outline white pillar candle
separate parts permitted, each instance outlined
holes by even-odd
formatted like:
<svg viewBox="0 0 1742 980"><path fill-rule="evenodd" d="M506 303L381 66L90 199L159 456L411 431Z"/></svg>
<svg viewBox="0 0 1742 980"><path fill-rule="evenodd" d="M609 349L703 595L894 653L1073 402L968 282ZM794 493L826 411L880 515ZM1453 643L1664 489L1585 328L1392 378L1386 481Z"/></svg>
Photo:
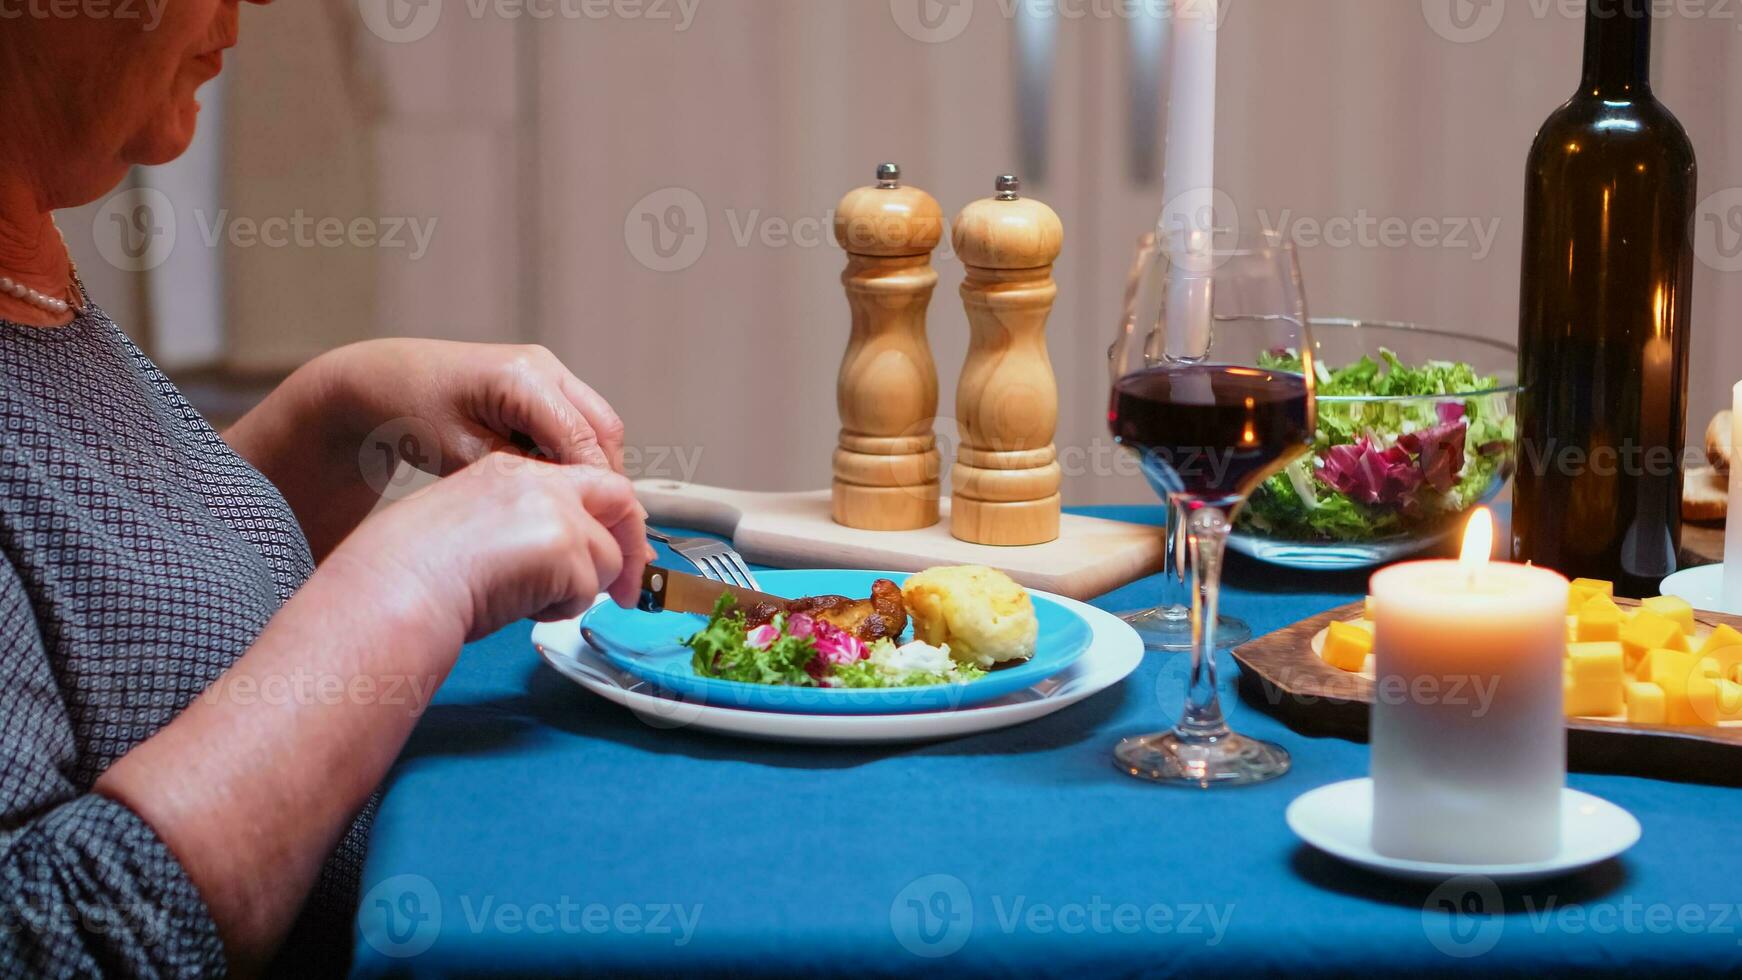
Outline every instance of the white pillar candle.
<svg viewBox="0 0 1742 980"><path fill-rule="evenodd" d="M1427 561L1399 565L1377 572L1371 582L1375 628L1375 700L1371 730L1371 762L1374 787L1373 847L1393 858L1454 864L1513 864L1549 859L1559 848L1561 794L1565 782L1564 661L1568 581L1550 570L1488 561L1493 535L1491 516L1483 509L1473 516L1462 561Z"/></svg>
<svg viewBox="0 0 1742 980"><path fill-rule="evenodd" d="M1742 384L1737 384L1733 393L1732 452L1732 463L1729 474L1729 493L1723 571L1723 611L1732 612L1742 609L1742 462L1737 461L1742 458Z"/></svg>

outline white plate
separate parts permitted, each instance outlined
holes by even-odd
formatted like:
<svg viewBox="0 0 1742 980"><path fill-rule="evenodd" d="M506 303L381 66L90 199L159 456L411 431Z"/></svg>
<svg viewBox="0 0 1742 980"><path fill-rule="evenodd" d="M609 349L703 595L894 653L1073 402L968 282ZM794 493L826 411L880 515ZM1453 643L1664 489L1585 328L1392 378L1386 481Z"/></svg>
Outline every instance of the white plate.
<svg viewBox="0 0 1742 980"><path fill-rule="evenodd" d="M1018 725L1057 712L1121 682L1138 666L1144 651L1141 638L1129 625L1108 613L1073 599L1042 593L1082 616L1094 634L1089 648L1071 668L1031 688L984 706L956 710L887 715L812 715L754 711L690 703L660 691L616 669L581 640L577 620L537 625L531 635L536 648L553 668L586 689L634 712L644 722L655 728L689 728L768 741L835 744L888 744L946 739Z"/></svg>
<svg viewBox="0 0 1742 980"><path fill-rule="evenodd" d="M1599 798L1570 789L1563 789L1561 851L1548 860L1528 864L1466 865L1404 860L1381 855L1371 846L1373 781L1365 778L1331 784L1305 793L1290 804L1285 815L1290 828L1307 843L1340 859L1383 875L1435 882L1461 876L1483 876L1497 883L1514 883L1552 877L1587 867L1620 855L1639 840L1642 830L1637 820L1625 810Z"/></svg>
<svg viewBox="0 0 1742 980"><path fill-rule="evenodd" d="M1685 600L1697 610L1704 610L1742 616L1742 608L1725 608L1723 593L1723 565L1707 565L1681 571L1665 578L1660 587L1661 594L1677 596Z"/></svg>

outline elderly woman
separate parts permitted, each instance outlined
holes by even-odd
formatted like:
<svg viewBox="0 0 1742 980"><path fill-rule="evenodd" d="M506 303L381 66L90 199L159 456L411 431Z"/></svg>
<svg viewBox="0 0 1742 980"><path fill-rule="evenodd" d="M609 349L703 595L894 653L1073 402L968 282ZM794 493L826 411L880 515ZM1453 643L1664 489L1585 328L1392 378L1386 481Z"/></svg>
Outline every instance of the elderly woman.
<svg viewBox="0 0 1742 980"><path fill-rule="evenodd" d="M217 74L237 36L240 0L174 0L155 25L119 17L20 16L0 35L0 487L0 975L189 974L260 970L291 957L346 950L371 796L423 707L384 692L428 693L448 673L463 643L526 616L574 616L602 589L629 603L649 554L640 510L620 469L621 424L601 398L543 351L395 340L341 349L309 363L228 433L217 434L82 290L50 212L93 200L119 183L131 165L168 162L190 143L198 110L194 90ZM368 517L378 500L358 469L365 435L387 421L417 418L437 432L448 476L427 493ZM550 462L490 449L530 439Z"/></svg>

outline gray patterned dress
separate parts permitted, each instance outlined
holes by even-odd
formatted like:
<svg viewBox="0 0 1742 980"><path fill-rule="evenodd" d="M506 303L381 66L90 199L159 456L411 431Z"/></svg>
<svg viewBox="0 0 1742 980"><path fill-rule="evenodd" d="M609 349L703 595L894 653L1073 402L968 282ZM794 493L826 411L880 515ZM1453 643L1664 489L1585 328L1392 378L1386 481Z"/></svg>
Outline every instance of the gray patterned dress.
<svg viewBox="0 0 1742 980"><path fill-rule="evenodd" d="M207 975L224 972L223 950L205 905L174 855L148 825L127 807L91 792L94 781L113 762L167 724L250 647L274 612L313 572L310 551L295 517L275 487L231 450L155 365L101 312L91 307L66 328L44 329L0 321L0 976ZM343 967L366 830L366 812L332 857L284 953L300 965Z"/></svg>

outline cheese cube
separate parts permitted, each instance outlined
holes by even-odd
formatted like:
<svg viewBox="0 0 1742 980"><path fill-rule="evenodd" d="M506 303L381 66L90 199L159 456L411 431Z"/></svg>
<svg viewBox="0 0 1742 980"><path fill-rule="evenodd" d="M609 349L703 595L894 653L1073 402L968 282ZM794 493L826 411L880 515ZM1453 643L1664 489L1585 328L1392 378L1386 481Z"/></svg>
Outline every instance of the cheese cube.
<svg viewBox="0 0 1742 980"><path fill-rule="evenodd" d="M1720 679L1713 682L1716 689L1716 709L1718 721L1742 721L1742 684L1726 679Z"/></svg>
<svg viewBox="0 0 1742 980"><path fill-rule="evenodd" d="M1664 724L1666 719L1665 698L1662 689L1652 683L1635 681L1625 684L1625 697L1627 720L1632 723L1649 724Z"/></svg>
<svg viewBox="0 0 1742 980"><path fill-rule="evenodd" d="M1712 676L1723 679L1730 679L1742 666L1742 646L1731 646L1708 651L1704 646L1697 656L1702 664L1710 664Z"/></svg>
<svg viewBox="0 0 1742 980"><path fill-rule="evenodd" d="M1659 649L1687 651L1689 645L1678 623L1648 610L1641 610L1619 628L1619 639L1623 646L1628 668L1636 671L1648 651ZM1639 679L1645 680L1650 679L1641 674Z"/></svg>
<svg viewBox="0 0 1742 980"><path fill-rule="evenodd" d="M1711 725L1717 722L1717 682L1703 674L1694 655L1684 651L1654 648L1641 662L1639 679L1648 681L1662 689L1665 701L1666 723L1674 725Z"/></svg>
<svg viewBox="0 0 1742 980"><path fill-rule="evenodd" d="M1715 676L1721 679L1737 680L1742 674L1742 633L1727 625L1718 626L1699 648L1698 657L1715 662Z"/></svg>
<svg viewBox="0 0 1742 980"><path fill-rule="evenodd" d="M1718 707L1719 697L1719 682L1701 675L1696 675L1689 680L1685 699L1679 701L1666 693L1666 709L1668 723L1674 725L1699 726L1715 726L1720 720Z"/></svg>
<svg viewBox="0 0 1742 980"><path fill-rule="evenodd" d="M1605 581L1581 578L1571 581L1569 589L1568 614L1576 614L1585 603L1595 596L1603 596L1613 598L1613 584Z"/></svg>
<svg viewBox="0 0 1742 980"><path fill-rule="evenodd" d="M1569 646L1564 688L1566 713L1570 716L1617 716L1624 712L1624 689L1623 653L1619 642L1574 644Z"/></svg>
<svg viewBox="0 0 1742 980"><path fill-rule="evenodd" d="M1585 642L1570 644L1567 651L1567 668L1574 677L1581 680L1594 680L1613 681L1618 684L1624 679L1624 657L1621 643L1612 642Z"/></svg>
<svg viewBox="0 0 1742 980"><path fill-rule="evenodd" d="M1728 625L1719 625L1706 639L1696 651L1702 656L1709 656L1719 650L1731 647L1742 647L1742 633Z"/></svg>
<svg viewBox="0 0 1742 980"><path fill-rule="evenodd" d="M1579 609L1576 619L1576 640L1580 642L1618 641L1621 625L1621 612L1612 600L1605 596L1595 596Z"/></svg>
<svg viewBox="0 0 1742 980"><path fill-rule="evenodd" d="M1681 598L1673 596L1659 596L1642 600L1642 607L1677 622L1681 627L1684 633L1691 634L1696 630L1692 606Z"/></svg>
<svg viewBox="0 0 1742 980"><path fill-rule="evenodd" d="M1358 625L1334 620L1329 626L1323 644L1322 658L1330 665L1349 672L1360 672L1368 655L1373 651L1374 634Z"/></svg>
<svg viewBox="0 0 1742 980"><path fill-rule="evenodd" d="M1684 691L1690 679L1702 676L1697 658L1693 654L1673 649L1659 648L1648 652L1638 665L1636 679L1650 682L1664 688L1666 695L1672 699L1680 692Z"/></svg>

